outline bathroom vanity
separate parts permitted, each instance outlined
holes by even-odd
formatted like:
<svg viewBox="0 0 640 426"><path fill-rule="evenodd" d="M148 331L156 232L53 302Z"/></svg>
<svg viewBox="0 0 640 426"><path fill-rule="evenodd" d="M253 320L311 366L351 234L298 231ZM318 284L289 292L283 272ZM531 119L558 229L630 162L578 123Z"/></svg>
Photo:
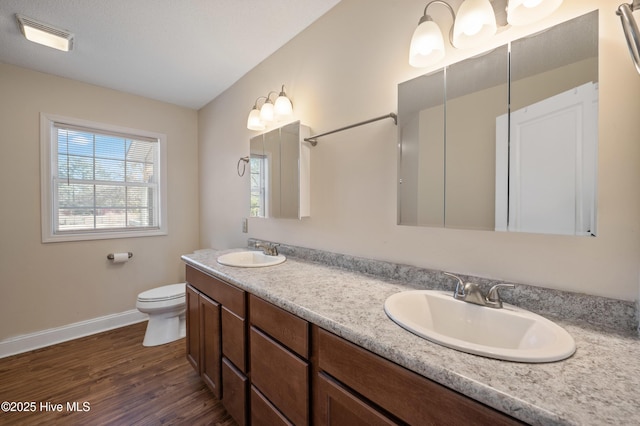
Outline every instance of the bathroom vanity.
<svg viewBox="0 0 640 426"><path fill-rule="evenodd" d="M520 424L509 417L380 357L262 299L187 264L187 358L206 384L239 424L267 425L286 424L390 425L395 424L466 423L500 425ZM249 320L244 319L247 305ZM248 370L246 359L250 361Z"/></svg>
<svg viewBox="0 0 640 426"><path fill-rule="evenodd" d="M562 362L539 364L505 362L467 354L443 347L420 338L394 324L383 312L383 301L391 294L411 288L404 283L290 257L280 265L262 268L237 268L217 264L217 257L230 251L203 250L183 257L187 265L188 310L187 357L209 387L239 424L269 425L344 424L354 425L423 424L628 424L640 417L640 411L633 394L640 376L640 363L635 355L640 349L637 335L585 328L559 321L575 338L579 349L574 356Z"/></svg>

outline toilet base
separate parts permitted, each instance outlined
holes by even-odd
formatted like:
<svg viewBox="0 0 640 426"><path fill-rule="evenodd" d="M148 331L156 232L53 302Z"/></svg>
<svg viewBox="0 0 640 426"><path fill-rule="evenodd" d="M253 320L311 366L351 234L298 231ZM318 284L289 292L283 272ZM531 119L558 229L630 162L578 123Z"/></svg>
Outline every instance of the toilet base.
<svg viewBox="0 0 640 426"><path fill-rule="evenodd" d="M164 314L157 314L149 315L149 318L143 342L143 346L156 346L172 342L185 337L186 333L186 325L184 309L178 316L175 312Z"/></svg>

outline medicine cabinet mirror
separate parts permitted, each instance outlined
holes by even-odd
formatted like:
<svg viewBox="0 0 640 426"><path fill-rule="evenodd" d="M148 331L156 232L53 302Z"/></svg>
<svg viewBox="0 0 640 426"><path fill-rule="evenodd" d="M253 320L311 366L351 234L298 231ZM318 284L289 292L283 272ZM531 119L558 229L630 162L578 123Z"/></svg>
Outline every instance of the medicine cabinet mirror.
<svg viewBox="0 0 640 426"><path fill-rule="evenodd" d="M597 206L598 82L598 12L594 11L480 55L398 85L398 125L399 133L398 156L398 224L406 225L573 235L595 235Z"/></svg>
<svg viewBox="0 0 640 426"><path fill-rule="evenodd" d="M254 137L250 141L250 216L266 218L293 218L298 219L310 216L310 144L303 139L310 135L309 128L297 121Z"/></svg>

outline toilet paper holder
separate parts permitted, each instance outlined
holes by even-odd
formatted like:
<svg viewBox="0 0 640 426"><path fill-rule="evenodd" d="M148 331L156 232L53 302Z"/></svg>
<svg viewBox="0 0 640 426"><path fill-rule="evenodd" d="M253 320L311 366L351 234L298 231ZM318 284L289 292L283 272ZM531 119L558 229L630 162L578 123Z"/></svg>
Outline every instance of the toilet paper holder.
<svg viewBox="0 0 640 426"><path fill-rule="evenodd" d="M107 255L107 259L112 260L115 258L114 253L111 253ZM133 254L132 252L128 252L128 257L130 260L133 256Z"/></svg>

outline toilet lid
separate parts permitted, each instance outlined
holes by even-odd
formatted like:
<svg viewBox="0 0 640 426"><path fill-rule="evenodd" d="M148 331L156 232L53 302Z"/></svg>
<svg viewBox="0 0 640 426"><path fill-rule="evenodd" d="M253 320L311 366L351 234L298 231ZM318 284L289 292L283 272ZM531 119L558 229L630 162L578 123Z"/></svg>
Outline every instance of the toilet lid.
<svg viewBox="0 0 640 426"><path fill-rule="evenodd" d="M176 284L168 285L148 290L143 292L138 295L138 301L160 301L177 299L185 297L185 283Z"/></svg>

